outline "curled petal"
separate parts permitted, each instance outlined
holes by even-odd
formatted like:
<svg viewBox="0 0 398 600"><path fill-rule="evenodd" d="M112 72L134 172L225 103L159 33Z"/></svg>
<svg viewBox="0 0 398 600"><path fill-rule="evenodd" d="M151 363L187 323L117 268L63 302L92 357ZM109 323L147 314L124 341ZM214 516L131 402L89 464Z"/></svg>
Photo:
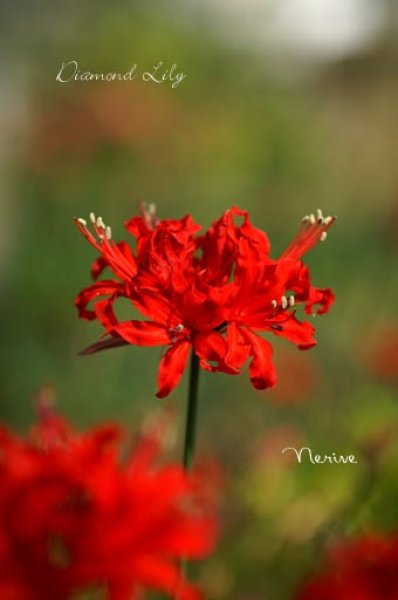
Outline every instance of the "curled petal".
<svg viewBox="0 0 398 600"><path fill-rule="evenodd" d="M308 314L314 314L314 305L320 305L320 308L317 309L316 314L320 315L326 313L335 300L335 296L332 290L328 288L323 289L319 289L311 287L310 290L307 304L306 305L305 312Z"/></svg>
<svg viewBox="0 0 398 600"><path fill-rule="evenodd" d="M187 341L183 340L176 343L171 347L167 351L162 358L159 366L158 379L158 391L156 395L159 398L166 397L178 384L186 367L189 351L191 344Z"/></svg>
<svg viewBox="0 0 398 600"><path fill-rule="evenodd" d="M75 305L78 311L80 319L93 320L97 317L95 310L90 310L86 308L91 301L103 296L107 296L112 295L114 298L118 295L124 295L124 286L116 281L110 280L103 280L95 283L88 287L83 289L75 299Z"/></svg>

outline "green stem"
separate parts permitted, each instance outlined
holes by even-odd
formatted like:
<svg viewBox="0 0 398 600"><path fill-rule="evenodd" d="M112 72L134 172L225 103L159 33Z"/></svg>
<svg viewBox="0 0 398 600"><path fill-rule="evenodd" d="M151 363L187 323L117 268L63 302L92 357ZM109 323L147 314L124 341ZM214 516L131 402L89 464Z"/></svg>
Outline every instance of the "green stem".
<svg viewBox="0 0 398 600"><path fill-rule="evenodd" d="M191 359L189 385L187 410L186 417L185 436L183 454L183 466L186 472L190 472L193 467L196 431L197 411L199 372L199 360L192 350ZM180 568L181 578L184 579L187 577L188 565L187 560L183 558L180 564ZM178 600L179 596L179 589L177 589L175 597Z"/></svg>
<svg viewBox="0 0 398 600"><path fill-rule="evenodd" d="M192 469L193 465L195 446L197 412L198 387L199 377L199 360L192 350L191 361L188 400L185 433L183 460L184 470L189 471Z"/></svg>

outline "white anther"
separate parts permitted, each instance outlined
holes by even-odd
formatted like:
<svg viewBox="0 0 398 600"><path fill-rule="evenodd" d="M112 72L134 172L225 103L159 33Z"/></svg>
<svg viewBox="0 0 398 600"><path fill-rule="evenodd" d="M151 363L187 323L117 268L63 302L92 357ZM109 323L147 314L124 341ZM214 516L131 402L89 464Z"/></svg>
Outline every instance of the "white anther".
<svg viewBox="0 0 398 600"><path fill-rule="evenodd" d="M286 296L282 296L281 299L281 305L283 309L286 309L288 305L288 301Z"/></svg>
<svg viewBox="0 0 398 600"><path fill-rule="evenodd" d="M292 295L291 295L288 300L289 306L292 307L295 305L295 297Z"/></svg>
<svg viewBox="0 0 398 600"><path fill-rule="evenodd" d="M86 220L82 218L78 218L77 221L82 225L85 227L87 226L87 222Z"/></svg>
<svg viewBox="0 0 398 600"><path fill-rule="evenodd" d="M277 307L277 302L276 300L272 300L271 304L274 309Z"/></svg>
<svg viewBox="0 0 398 600"><path fill-rule="evenodd" d="M323 217L322 211L321 209L317 209L316 214L317 219L319 223L323 223L324 218Z"/></svg>
<svg viewBox="0 0 398 600"><path fill-rule="evenodd" d="M316 220L314 214L310 214L312 215L309 215L309 220L312 225L315 224Z"/></svg>
<svg viewBox="0 0 398 600"><path fill-rule="evenodd" d="M107 226L105 230L105 236L107 240L110 240L112 237L112 231L110 226Z"/></svg>
<svg viewBox="0 0 398 600"><path fill-rule="evenodd" d="M180 324L177 325L175 329L178 332L182 332L184 328L184 325L180 323Z"/></svg>
<svg viewBox="0 0 398 600"><path fill-rule="evenodd" d="M334 217L329 216L324 219L324 223L325 225L329 225L332 222L333 218Z"/></svg>
<svg viewBox="0 0 398 600"><path fill-rule="evenodd" d="M92 212L90 212L89 216L90 222L94 224L96 222L96 218L94 213Z"/></svg>
<svg viewBox="0 0 398 600"><path fill-rule="evenodd" d="M307 215L302 218L302 223L305 223L310 221L310 217Z"/></svg>
<svg viewBox="0 0 398 600"><path fill-rule="evenodd" d="M105 225L101 216L99 216L96 220L96 224L98 228L102 228L105 229Z"/></svg>
<svg viewBox="0 0 398 600"><path fill-rule="evenodd" d="M156 204L154 203L150 203L148 207L148 211L150 214L151 215L155 215L156 213Z"/></svg>
<svg viewBox="0 0 398 600"><path fill-rule="evenodd" d="M325 231L321 234L320 239L320 241L323 242L327 239L327 232Z"/></svg>

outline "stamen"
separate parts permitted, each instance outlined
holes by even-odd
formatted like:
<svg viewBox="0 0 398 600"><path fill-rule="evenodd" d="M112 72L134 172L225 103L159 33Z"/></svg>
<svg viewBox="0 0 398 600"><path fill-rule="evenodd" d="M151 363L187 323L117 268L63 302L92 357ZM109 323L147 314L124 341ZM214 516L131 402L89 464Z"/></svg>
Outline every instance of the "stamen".
<svg viewBox="0 0 398 600"><path fill-rule="evenodd" d="M281 303L282 309L286 309L288 305L288 301L286 296L282 296L281 299Z"/></svg>
<svg viewBox="0 0 398 600"><path fill-rule="evenodd" d="M96 248L101 254L105 255L109 264L119 276L128 280L136 276L136 261L127 259L117 246L112 240L112 232L111 227L105 225L101 216L96 218L95 214L91 211L89 218L93 226L94 234L87 227L87 223L84 219L74 218L75 223L82 234L92 246Z"/></svg>
<svg viewBox="0 0 398 600"><path fill-rule="evenodd" d="M287 248L282 254L280 258L283 259L287 258L294 259L299 259L307 252L313 248L318 242L323 241L327 238L326 232L333 224L336 219L335 216L324 217L321 209L316 209L316 216L313 214L304 216L301 223L299 230L294 238Z"/></svg>
<svg viewBox="0 0 398 600"><path fill-rule="evenodd" d="M155 229L159 222L156 213L156 204L152 203L140 202L139 207L140 212L148 228L152 230Z"/></svg>
<svg viewBox="0 0 398 600"><path fill-rule="evenodd" d="M291 295L288 300L289 306L292 307L295 305L295 297L292 295Z"/></svg>
<svg viewBox="0 0 398 600"><path fill-rule="evenodd" d="M271 304L274 309L277 307L277 302L276 300L272 300Z"/></svg>
<svg viewBox="0 0 398 600"><path fill-rule="evenodd" d="M177 325L175 329L176 329L177 332L182 332L184 328L184 325L180 323L180 324Z"/></svg>

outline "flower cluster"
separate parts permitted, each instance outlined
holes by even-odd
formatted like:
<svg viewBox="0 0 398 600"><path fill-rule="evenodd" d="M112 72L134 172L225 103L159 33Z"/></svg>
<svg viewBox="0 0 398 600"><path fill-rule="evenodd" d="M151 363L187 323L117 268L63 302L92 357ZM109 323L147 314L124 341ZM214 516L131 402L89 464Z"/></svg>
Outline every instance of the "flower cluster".
<svg viewBox="0 0 398 600"><path fill-rule="evenodd" d="M296 596L297 600L395 600L398 596L398 535L387 536L378 533L340 544L332 549L328 557L327 564L323 572L305 585Z"/></svg>
<svg viewBox="0 0 398 600"><path fill-rule="evenodd" d="M270 258L270 244L266 234L252 225L247 212L235 207L228 210L204 234L199 235L200 228L189 215L179 220L158 220L152 207L146 207L141 216L134 217L126 223L127 232L136 240L134 251L125 241L114 242L110 227L105 225L101 217L90 214L91 228L84 219L75 219L75 223L84 236L100 254L92 268L94 284L82 290L75 302L81 318L89 320L97 319L105 329L104 337L83 352L90 353L127 344L167 347L159 367L157 397L165 397L176 387L185 369L190 350L194 352L203 369L238 375L245 363L250 360L249 372L252 384L259 390L275 385L276 375L272 360L272 345L260 334L269 333L286 338L301 349L308 349L315 345L313 324L297 319L296 309L301 304L307 314L323 314L328 310L334 298L332 290L313 287L308 269L301 260L304 254L325 238L336 217L323 217L322 212L304 217L297 235L278 259ZM115 313L115 302L121 298L126 299L148 319L120 321ZM111 270L111 278L99 279L105 268Z"/></svg>
<svg viewBox="0 0 398 600"><path fill-rule="evenodd" d="M157 467L154 462L159 452L158 435L146 436L125 460L121 460L122 431L113 426L105 426L80 434L72 431L67 423L48 410L27 440L21 438L6 428L0 429L0 599L5 600L68 600L78 593L94 589L102 590L110 600L130 600L137 597L142 589L153 588L184 600L196 600L201 597L199 591L182 577L177 561L182 558L198 558L208 554L214 542L215 524L209 502L201 492L198 477L189 476L178 466Z"/></svg>

